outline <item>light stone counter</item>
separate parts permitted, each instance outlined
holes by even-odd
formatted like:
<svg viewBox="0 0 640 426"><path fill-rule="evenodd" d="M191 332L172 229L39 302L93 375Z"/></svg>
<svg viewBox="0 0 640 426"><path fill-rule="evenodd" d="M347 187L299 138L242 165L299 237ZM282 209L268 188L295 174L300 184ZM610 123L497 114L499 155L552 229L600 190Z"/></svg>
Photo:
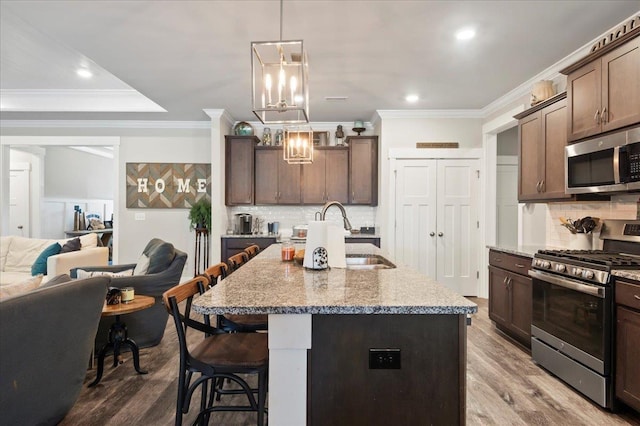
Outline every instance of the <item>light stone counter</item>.
<svg viewBox="0 0 640 426"><path fill-rule="evenodd" d="M282 262L280 258L281 244L273 244L193 302L193 309L202 314L245 313L269 313L269 423L276 425L307 425L307 406L326 393L309 391L308 374L325 374L308 365L309 352L321 351L327 344L312 349L312 342L324 328L316 328L314 320L329 319L339 316L342 324L351 324L364 314L374 314L369 322L373 326L364 328L358 335L363 339L371 339L370 334L378 332L388 316L401 321L423 321L422 329L431 329L434 336L455 336L453 347L444 349L453 369L438 369L425 373L424 383L453 383L456 388L464 389L466 381L466 314L477 312L477 305L415 270L399 265L394 269L362 270L336 269L317 271L307 270L291 262ZM384 254L373 244L346 243L346 253L369 254ZM426 357L437 356L437 352L424 341ZM462 399L458 406L464 420L464 391L458 393ZM451 401L443 402L434 397L434 404L451 405ZM367 350L359 362L366 362L369 355ZM400 326L395 335L403 335L405 328ZM446 371L454 371L453 379L444 375ZM371 345L396 345L377 341ZM371 383L362 383L359 387L369 388ZM443 319L447 321L447 326L441 326ZM350 363L345 369L356 368ZM401 314L432 314L428 315L405 315ZM408 354L413 348L405 347ZM342 380L341 376L334 379L338 382ZM297 249L305 247L300 244Z"/></svg>
<svg viewBox="0 0 640 426"><path fill-rule="evenodd" d="M617 277L624 278L636 281L640 281L640 270L615 270L615 269L611 271L612 275Z"/></svg>
<svg viewBox="0 0 640 426"><path fill-rule="evenodd" d="M231 313L236 314L467 314L477 312L477 305L415 270L399 265L393 269L357 270L333 268L329 270L308 270L292 262L283 262L280 258L280 244L273 244L194 302L194 310L200 313L213 314ZM346 253L369 254L385 254L372 244L346 244ZM304 247L300 244L297 249Z"/></svg>

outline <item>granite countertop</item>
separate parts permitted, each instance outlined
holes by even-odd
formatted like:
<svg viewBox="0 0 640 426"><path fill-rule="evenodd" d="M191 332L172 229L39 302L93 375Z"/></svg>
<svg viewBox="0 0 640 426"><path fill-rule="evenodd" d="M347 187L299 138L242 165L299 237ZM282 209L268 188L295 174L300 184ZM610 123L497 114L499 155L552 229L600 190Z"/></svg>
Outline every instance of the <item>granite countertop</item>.
<svg viewBox="0 0 640 426"><path fill-rule="evenodd" d="M624 278L637 281L640 281L640 270L617 270L615 269L611 271L612 275L617 277Z"/></svg>
<svg viewBox="0 0 640 426"><path fill-rule="evenodd" d="M538 250L543 250L547 249L551 250L560 248L542 245L529 245L507 246L492 246L488 245L487 248L498 251L511 254L532 258Z"/></svg>
<svg viewBox="0 0 640 426"><path fill-rule="evenodd" d="M281 237L287 239L291 238L290 236L284 237L280 235L276 235L260 234L256 235L240 234L223 234L220 238L275 238L279 241ZM379 234L371 234L360 233L354 234L345 235L345 239L356 238L381 238ZM304 242L306 239L292 238L294 241L299 241Z"/></svg>
<svg viewBox="0 0 640 426"><path fill-rule="evenodd" d="M358 270L333 268L328 270L308 270L292 262L281 262L280 244L273 244L193 302L193 310L203 314L222 314L226 313L241 314L467 314L477 312L477 305L419 272L401 265L394 269ZM380 249L371 244L352 243L346 245L346 253L386 255ZM303 248L303 244L296 244L297 249Z"/></svg>

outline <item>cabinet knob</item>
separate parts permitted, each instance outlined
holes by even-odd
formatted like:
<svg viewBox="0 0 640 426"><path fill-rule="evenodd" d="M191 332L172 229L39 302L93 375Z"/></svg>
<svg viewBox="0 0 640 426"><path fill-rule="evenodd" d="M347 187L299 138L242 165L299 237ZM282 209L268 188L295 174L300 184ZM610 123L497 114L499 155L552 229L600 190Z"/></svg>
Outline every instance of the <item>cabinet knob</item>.
<svg viewBox="0 0 640 426"><path fill-rule="evenodd" d="M432 237L435 236L435 232L431 232L428 234Z"/></svg>
<svg viewBox="0 0 640 426"><path fill-rule="evenodd" d="M438 234L439 237L442 237L443 235L442 231L441 233L440 231Z"/></svg>

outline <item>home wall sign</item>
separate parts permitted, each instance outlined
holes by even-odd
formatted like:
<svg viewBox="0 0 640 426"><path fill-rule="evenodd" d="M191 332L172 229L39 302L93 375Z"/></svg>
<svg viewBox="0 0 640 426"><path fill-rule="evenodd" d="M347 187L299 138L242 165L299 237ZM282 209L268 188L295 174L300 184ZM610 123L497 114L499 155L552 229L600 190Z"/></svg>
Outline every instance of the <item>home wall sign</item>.
<svg viewBox="0 0 640 426"><path fill-rule="evenodd" d="M189 208L197 201L203 198L210 200L211 188L211 165L200 163L126 163L126 208Z"/></svg>

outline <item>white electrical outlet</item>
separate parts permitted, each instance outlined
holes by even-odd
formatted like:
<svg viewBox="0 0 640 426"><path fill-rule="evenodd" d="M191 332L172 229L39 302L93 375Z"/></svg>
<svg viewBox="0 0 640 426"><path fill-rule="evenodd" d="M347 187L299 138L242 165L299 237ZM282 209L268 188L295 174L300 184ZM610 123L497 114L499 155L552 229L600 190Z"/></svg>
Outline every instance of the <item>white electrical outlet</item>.
<svg viewBox="0 0 640 426"><path fill-rule="evenodd" d="M138 221L142 221L146 220L146 216L145 213L135 213L135 220Z"/></svg>

